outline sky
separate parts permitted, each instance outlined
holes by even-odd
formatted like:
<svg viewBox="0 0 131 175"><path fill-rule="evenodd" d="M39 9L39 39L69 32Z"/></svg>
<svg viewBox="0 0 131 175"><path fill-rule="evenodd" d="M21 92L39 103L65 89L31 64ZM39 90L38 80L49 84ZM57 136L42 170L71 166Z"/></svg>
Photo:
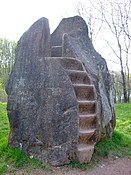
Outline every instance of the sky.
<svg viewBox="0 0 131 175"><path fill-rule="evenodd" d="M18 41L19 39L26 30L36 21L41 17L45 17L49 19L50 28L51 34L53 31L58 25L62 18L67 17L73 16L77 15L76 9L77 3L80 1L78 0L0 0L0 38L6 38L10 40L14 40ZM110 57L112 60L113 56L110 50L106 48L105 43L103 45L101 37L95 44L94 42L94 45L96 49L106 60L108 64L109 69L116 69L116 67L119 67L119 64L114 64L111 60L110 62ZM87 4L88 0L80 0L81 1L79 2L85 1ZM106 35L105 34L105 38L110 36Z"/></svg>
<svg viewBox="0 0 131 175"><path fill-rule="evenodd" d="M23 33L37 20L42 17L45 17L49 19L50 27L51 32L55 29L63 17L76 15L74 14L73 13L74 4L78 1L76 0L0 0L0 7L1 5L0 12L0 37L4 38L5 37L8 39L14 40L18 40Z"/></svg>

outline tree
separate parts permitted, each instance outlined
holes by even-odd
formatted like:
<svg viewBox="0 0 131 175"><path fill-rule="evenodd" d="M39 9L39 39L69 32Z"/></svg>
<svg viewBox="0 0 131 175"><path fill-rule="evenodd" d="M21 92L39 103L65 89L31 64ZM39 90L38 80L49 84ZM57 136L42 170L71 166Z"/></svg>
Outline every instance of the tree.
<svg viewBox="0 0 131 175"><path fill-rule="evenodd" d="M117 101L122 102L123 98L123 91L122 82L121 73L116 71L112 71L110 72L111 76L112 80L113 80L114 86L114 101L117 102ZM129 84L131 87L131 73L129 76ZM125 75L126 77L127 79L127 75ZM130 98L129 96L129 100L130 102Z"/></svg>
<svg viewBox="0 0 131 175"><path fill-rule="evenodd" d="M131 0L106 0L108 1L100 0L96 0L95 3L91 0L89 0L88 3L88 10L85 4L81 5L83 3L79 3L78 6L77 11L78 9L78 14L82 16L87 22L89 30L89 35L94 45L95 38L96 39L101 39L97 37L99 32L100 36L104 35L105 39L102 39L106 42L105 46L106 48L110 48L113 53L113 62L117 62L116 60L118 59L120 67L121 76L123 93L124 98L123 102L129 102L130 92L131 87L129 82L129 78L130 72L129 68L131 52L131 34L129 29L131 28Z"/></svg>
<svg viewBox="0 0 131 175"><path fill-rule="evenodd" d="M101 8L98 6L98 2L96 0L95 3L91 0L89 0L88 3L86 3L82 1L78 1L76 7L76 11L78 15L84 18L88 26L88 29L89 37L92 43L94 43L96 40L98 36L100 31L101 31L103 22L101 14L101 10L97 8Z"/></svg>
<svg viewBox="0 0 131 175"><path fill-rule="evenodd" d="M111 76L112 80L113 80L114 86L114 100L115 104L117 101L122 102L122 93L123 95L122 88L122 81L120 72L112 71L110 72Z"/></svg>
<svg viewBox="0 0 131 175"><path fill-rule="evenodd" d="M16 42L14 41L10 41L6 39L0 39L0 83L4 86L9 74L10 74L12 67L14 63L15 58L15 54Z"/></svg>
<svg viewBox="0 0 131 175"><path fill-rule="evenodd" d="M104 22L108 27L110 31L113 35L114 37L115 47L113 47L110 41L107 41L107 43L111 48L114 53L119 60L121 69L122 84L123 90L124 102L128 102L129 100L130 93L129 74L130 73L129 66L129 54L131 41L131 37L129 29L130 26L131 28L131 14L130 10L131 6L131 1L129 0L124 1L114 0L107 0L106 3L106 4L101 1L100 0L100 5L102 9L102 13L104 21ZM126 80L126 76L124 72L124 60L126 61L127 78ZM108 9L107 11L107 7L108 5ZM128 88L128 92L127 94L127 90Z"/></svg>

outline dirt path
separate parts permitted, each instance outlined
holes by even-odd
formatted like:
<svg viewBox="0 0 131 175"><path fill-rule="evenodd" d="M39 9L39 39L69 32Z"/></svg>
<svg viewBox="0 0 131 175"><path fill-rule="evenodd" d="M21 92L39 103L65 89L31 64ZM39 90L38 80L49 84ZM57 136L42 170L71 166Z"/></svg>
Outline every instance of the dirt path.
<svg viewBox="0 0 131 175"><path fill-rule="evenodd" d="M119 159L111 160L104 160L104 162L102 161L100 165L92 170L83 171L78 169L72 169L68 167L60 168L53 168L53 171L51 172L44 172L43 170L39 169L34 170L30 172L26 170L17 171L13 173L10 173L10 175L131 175L131 159L125 158L117 158Z"/></svg>

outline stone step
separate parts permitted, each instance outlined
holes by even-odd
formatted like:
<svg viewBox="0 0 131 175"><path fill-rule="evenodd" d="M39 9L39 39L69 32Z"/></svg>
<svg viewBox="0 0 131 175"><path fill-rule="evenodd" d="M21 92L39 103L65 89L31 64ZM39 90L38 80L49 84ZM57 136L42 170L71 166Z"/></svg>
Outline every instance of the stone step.
<svg viewBox="0 0 131 175"><path fill-rule="evenodd" d="M95 100L96 98L96 94L94 92L94 85L80 84L73 84L76 96L78 100Z"/></svg>
<svg viewBox="0 0 131 175"><path fill-rule="evenodd" d="M97 106L95 89L93 84L92 84L90 79L86 71L85 70L83 65L82 62L76 59L72 58L62 57L63 58L58 58L62 66L66 71L71 81L74 88L79 109L79 136L77 148L77 152L76 152L78 160L82 163L86 163L90 162L92 155L94 151L94 146L96 142L97 138L97 114L96 116L97 110Z"/></svg>
<svg viewBox="0 0 131 175"><path fill-rule="evenodd" d="M62 57L62 46L52 46L51 51L51 57Z"/></svg>
<svg viewBox="0 0 131 175"><path fill-rule="evenodd" d="M83 100L78 100L77 103L78 101L79 111L80 116L82 113L82 115L87 114L95 114L96 112L96 100L89 100L91 101Z"/></svg>
<svg viewBox="0 0 131 175"><path fill-rule="evenodd" d="M91 84L91 83L90 79L85 71L73 70L69 70L67 69L66 71L69 76L71 81L72 81L73 84L79 84L77 83L84 84Z"/></svg>
<svg viewBox="0 0 131 175"><path fill-rule="evenodd" d="M89 163L91 160L94 150L94 145L92 144L93 145L82 144L78 144L77 149L77 153L76 151L77 158L80 162L81 163Z"/></svg>
<svg viewBox="0 0 131 175"><path fill-rule="evenodd" d="M81 129L95 128L97 124L97 118L96 114L88 114L84 115L79 115L79 125Z"/></svg>
<svg viewBox="0 0 131 175"><path fill-rule="evenodd" d="M84 143L85 144L89 143L90 138L95 134L96 129L91 129L83 130L85 129L80 129L79 132L79 143Z"/></svg>
<svg viewBox="0 0 131 175"><path fill-rule="evenodd" d="M60 62L62 66L64 69L75 70L79 70L83 71L83 66L81 62L80 60L79 62L79 60L75 58L65 57L60 57L58 58L57 58Z"/></svg>

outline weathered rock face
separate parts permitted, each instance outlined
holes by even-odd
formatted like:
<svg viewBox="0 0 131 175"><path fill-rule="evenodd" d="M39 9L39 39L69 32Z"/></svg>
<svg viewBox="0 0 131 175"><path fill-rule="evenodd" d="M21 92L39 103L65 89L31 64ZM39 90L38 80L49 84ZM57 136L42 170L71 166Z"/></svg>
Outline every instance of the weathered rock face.
<svg viewBox="0 0 131 175"><path fill-rule="evenodd" d="M69 18L67 18L63 19L58 26L51 36L51 41L53 48L60 46L62 46L62 56L67 57L72 57L77 58L81 60L85 66L86 70L94 84L97 91L98 105L98 111L97 111L101 124L101 137L111 137L112 133L112 128L114 128L115 124L114 102L113 99L113 88L111 79L107 66L106 62L95 50L88 36L88 28L85 22L81 17L77 16Z"/></svg>
<svg viewBox="0 0 131 175"><path fill-rule="evenodd" d="M11 74L7 83L6 89L8 96L8 115L10 123L10 128L9 145L13 147L17 147L22 149L30 155L36 156L39 160L46 161L53 165L60 165L69 162L75 151L78 138L78 113L76 99L74 91L69 78L60 64L56 59L50 58L51 53L50 40L50 34L49 30L48 21L46 18L42 18L34 24L31 27L21 38L18 44L16 52L16 60Z"/></svg>
<svg viewBox="0 0 131 175"><path fill-rule="evenodd" d="M16 51L16 58L14 66L6 86L6 91L8 95L8 104L7 108L10 125L9 146L16 147L21 149L29 155L32 155L42 161L50 163L52 165L62 165L70 162L75 157L81 162L90 162L94 149L95 144L103 137L111 137L112 129L115 124L115 118L112 94L112 86L110 77L105 60L95 51L89 39L87 25L81 17L76 16L72 18L63 19L58 27L50 38L50 32L47 18L42 18L32 25L27 32L25 32L19 41Z"/></svg>

